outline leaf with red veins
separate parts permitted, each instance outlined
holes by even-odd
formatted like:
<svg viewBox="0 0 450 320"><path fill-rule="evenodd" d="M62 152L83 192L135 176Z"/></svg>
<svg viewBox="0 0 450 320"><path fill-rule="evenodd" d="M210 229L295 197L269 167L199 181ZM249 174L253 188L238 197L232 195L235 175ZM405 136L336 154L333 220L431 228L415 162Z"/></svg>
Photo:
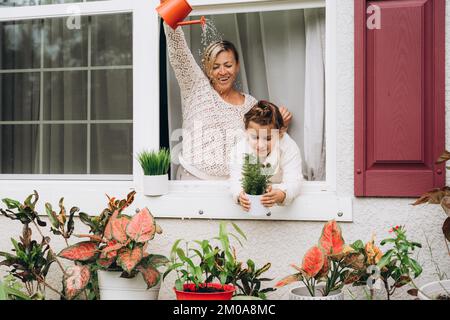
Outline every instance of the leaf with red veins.
<svg viewBox="0 0 450 320"><path fill-rule="evenodd" d="M97 242L87 241L85 242L81 242L66 248L61 251L58 256L69 260L78 261L88 261L95 257L95 256L98 251L97 246Z"/></svg>
<svg viewBox="0 0 450 320"><path fill-rule="evenodd" d="M142 247L136 247L132 249L126 248L124 248L118 252L117 262L122 268L124 270L128 273L132 273L131 272L141 260L143 256L143 254Z"/></svg>
<svg viewBox="0 0 450 320"><path fill-rule="evenodd" d="M85 289L90 280L91 274L89 266L83 265L75 265L66 269L66 273L63 280L64 282L64 293L66 297L70 300L76 297L81 291Z"/></svg>
<svg viewBox="0 0 450 320"><path fill-rule="evenodd" d="M152 215L148 209L144 207L140 212L133 216L126 229L126 232L129 237L137 242L143 243L152 239L153 239L157 229L154 217Z"/></svg>

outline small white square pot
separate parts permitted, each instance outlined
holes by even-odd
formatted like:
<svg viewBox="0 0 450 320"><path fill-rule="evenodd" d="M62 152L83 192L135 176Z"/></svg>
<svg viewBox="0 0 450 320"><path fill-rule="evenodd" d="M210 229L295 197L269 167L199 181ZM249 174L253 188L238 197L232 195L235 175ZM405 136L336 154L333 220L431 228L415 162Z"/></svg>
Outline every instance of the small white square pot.
<svg viewBox="0 0 450 320"><path fill-rule="evenodd" d="M262 195L250 195L246 194L251 204L250 206L250 210L248 213L252 216L257 217L261 217L266 216L270 213L270 209L263 206L261 202Z"/></svg>
<svg viewBox="0 0 450 320"><path fill-rule="evenodd" d="M341 290L332 292L327 296L322 296L321 290L325 287L322 285L319 286L316 286L316 293L315 291L316 296L311 296L307 288L305 287L300 287L292 289L289 294L289 300L344 300L344 298L343 294Z"/></svg>
<svg viewBox="0 0 450 320"><path fill-rule="evenodd" d="M149 176L144 176L143 179L143 194L147 196L158 196L163 195L168 193L169 189L169 183L168 174L163 175Z"/></svg>
<svg viewBox="0 0 450 320"><path fill-rule="evenodd" d="M143 278L142 274L138 273L135 278L120 278L121 272L98 270L98 281L101 300L158 300L159 293L161 284L159 283L154 287L147 290L147 285Z"/></svg>

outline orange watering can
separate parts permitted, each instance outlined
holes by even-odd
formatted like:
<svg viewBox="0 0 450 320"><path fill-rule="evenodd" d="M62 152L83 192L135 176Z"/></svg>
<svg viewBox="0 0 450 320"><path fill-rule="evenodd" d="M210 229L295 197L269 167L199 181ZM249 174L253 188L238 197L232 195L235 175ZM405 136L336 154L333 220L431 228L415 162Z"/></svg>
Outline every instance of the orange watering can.
<svg viewBox="0 0 450 320"><path fill-rule="evenodd" d="M156 9L159 14L168 25L173 29L175 29L179 26L197 24L201 24L203 27L206 23L206 19L202 16L200 20L183 21L189 14L193 10L189 3L185 0L162 0L160 5Z"/></svg>

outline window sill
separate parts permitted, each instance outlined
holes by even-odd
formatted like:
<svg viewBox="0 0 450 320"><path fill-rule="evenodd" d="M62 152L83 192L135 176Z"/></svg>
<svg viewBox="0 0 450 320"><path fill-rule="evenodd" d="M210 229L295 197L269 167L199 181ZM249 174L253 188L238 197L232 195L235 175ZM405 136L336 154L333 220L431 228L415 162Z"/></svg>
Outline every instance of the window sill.
<svg viewBox="0 0 450 320"><path fill-rule="evenodd" d="M68 181L46 180L0 180L0 198L11 198L23 201L26 196L37 190L41 199L36 210L45 214L45 201L56 205L61 197L65 198L66 207L77 206L83 211L91 215L99 214L105 207L107 203L106 195L117 197L125 197L131 190L136 189L137 193L134 207L142 207L147 206L156 217L165 218L210 219L255 220L286 220L309 221L324 221L332 219L339 221L352 222L352 197L338 197L334 191L322 191L325 185L321 183L308 183L305 187L302 194L289 206L272 208L270 217L249 217L238 205L234 203L228 190L226 182L198 182L170 181L169 194L157 197L148 197L141 194L141 184L130 181Z"/></svg>

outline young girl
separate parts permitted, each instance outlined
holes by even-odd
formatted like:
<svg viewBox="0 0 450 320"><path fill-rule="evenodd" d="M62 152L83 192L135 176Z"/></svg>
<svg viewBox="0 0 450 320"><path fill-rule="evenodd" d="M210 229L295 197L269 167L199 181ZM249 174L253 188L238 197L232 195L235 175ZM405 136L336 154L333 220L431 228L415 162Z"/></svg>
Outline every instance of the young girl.
<svg viewBox="0 0 450 320"><path fill-rule="evenodd" d="M299 149L297 145L289 135L281 130L284 126L283 119L278 107L271 103L266 101L260 101L246 113L244 117L245 128L246 132L245 136L235 147L232 154L230 168L230 188L234 199L245 211L249 211L250 207L250 202L241 186L242 174L242 167L244 155L250 153L258 157L261 163L265 165L269 164L273 171L270 180L270 185L267 191L260 200L265 207L271 207L277 204L282 206L288 205L299 195L302 178L302 162Z"/></svg>

